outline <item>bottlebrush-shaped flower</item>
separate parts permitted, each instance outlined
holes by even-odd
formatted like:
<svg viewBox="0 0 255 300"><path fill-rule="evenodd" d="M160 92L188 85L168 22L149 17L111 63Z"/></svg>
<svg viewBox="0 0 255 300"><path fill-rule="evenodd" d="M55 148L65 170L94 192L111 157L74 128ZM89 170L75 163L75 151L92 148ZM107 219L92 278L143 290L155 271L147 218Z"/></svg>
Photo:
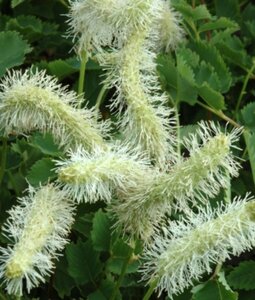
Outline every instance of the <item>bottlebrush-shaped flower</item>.
<svg viewBox="0 0 255 300"><path fill-rule="evenodd" d="M107 151L103 151L99 148L95 149L92 154L81 148L75 152L70 152L70 159L55 162L59 166L55 169L58 174L58 181L61 187L73 198L79 202L83 201L92 203L100 199L110 203L113 195L113 192L117 190L119 194L125 193L130 186L134 186L149 177L152 171L149 167L149 161L144 157L139 156L135 151L131 151L126 147L112 146L112 148Z"/></svg>
<svg viewBox="0 0 255 300"><path fill-rule="evenodd" d="M154 235L151 243L145 251L144 256L145 262L142 269L143 279L152 284L158 283L156 287L160 294L165 289L172 300L173 295L183 292L183 290L193 284L193 280L198 280L205 273L210 273L212 270L212 264L221 263L233 256L239 255L244 251L249 250L255 246L255 200L249 199L247 195L244 200L236 199L225 207L222 205L214 210L208 205L206 208L199 208L199 214L190 213L183 220L170 222L164 230L160 230Z"/></svg>
<svg viewBox="0 0 255 300"><path fill-rule="evenodd" d="M96 124L95 116L91 110L74 108L77 104L78 99L75 93L58 84L56 78L46 75L45 71L36 71L33 75L32 70L27 70L23 73L20 71L9 72L0 83L0 128L5 130L5 134L9 134L14 131L17 133L26 133L32 130L39 130L43 132L47 131L51 132L56 142L67 149L71 148L74 149L81 145L87 149L92 149L95 145L99 147L104 147L104 143L100 126Z"/></svg>
<svg viewBox="0 0 255 300"><path fill-rule="evenodd" d="M83 51L85 51L89 54L93 51L103 51L102 47L107 46L121 48L123 44L134 30L140 30L148 28L156 14L158 4L158 0L109 0L105 1L95 0L78 0L70 2L69 22L68 22L70 27L69 34L74 37L74 40L78 39L77 49L79 54Z"/></svg>
<svg viewBox="0 0 255 300"><path fill-rule="evenodd" d="M73 205L67 198L65 193L57 189L52 185L47 185L36 190L31 187L29 189L29 195L19 199L20 203L9 211L9 216L3 228L6 237L12 240L12 244L5 248L0 249L1 253L0 260L1 264L0 269L0 276L6 285L6 289L9 294L13 294L22 295L24 284L28 292L34 287L45 281L45 277L49 275L54 267L54 260L67 242L67 236L71 228L74 210Z"/></svg>
<svg viewBox="0 0 255 300"><path fill-rule="evenodd" d="M189 204L195 205L201 202L206 203L208 198L215 196L221 188L228 188L229 181L228 176L237 176L240 165L235 159L231 149L236 146L233 143L237 141L241 130L236 129L229 133L221 133L214 123L209 123L209 126L204 123L200 123L200 129L197 133L184 141L184 143L190 152L190 156L179 160L168 173L156 173L142 184L138 184L133 188L128 190L128 193L117 199L111 204L110 211L115 215L117 220L116 225L121 227L132 235L138 236L145 240L149 238L153 233L154 227L158 225L166 213L170 214L173 209L185 211L189 210ZM139 223L135 222L139 217Z"/></svg>
<svg viewBox="0 0 255 300"><path fill-rule="evenodd" d="M119 108L119 126L126 140L129 144L134 146L139 145L143 151L147 152L156 165L162 169L166 169L170 162L176 161L176 137L174 136L175 122L175 118L171 116L174 111L166 107L167 95L160 92L160 88L156 74L155 53L149 50L146 39L146 32L136 32L122 49L113 53L99 57L99 61L108 69L106 83L109 87L116 87L116 96L111 106L112 109ZM121 113L125 107L123 114Z"/></svg>
<svg viewBox="0 0 255 300"><path fill-rule="evenodd" d="M184 32L180 24L181 19L179 14L172 9L169 4L169 1L160 1L158 11L159 9L158 15L158 19L156 23L155 21L155 27L156 27L158 31L157 36L154 37L157 41L158 45L159 45L166 50L167 53L170 49L175 49L178 44L182 41L184 36Z"/></svg>
<svg viewBox="0 0 255 300"><path fill-rule="evenodd" d="M167 48L175 45L179 39L181 30L179 30L177 17L163 0L119 0L115 1L80 0L71 2L69 20L70 30L74 36L78 36L78 53L85 51L89 52L94 50L97 54L98 61L108 72L108 76L105 82L109 88L116 88L116 98L113 102L112 108L117 106L121 109L127 105L125 112L120 118L119 125L128 143L134 146L138 145L149 154L153 162L162 169L167 169L169 162L176 160L175 142L177 138L173 138L173 130L170 118L172 111L166 108L167 96L161 93L156 73L155 50L160 45L166 44ZM110 53L103 50L104 45L114 49ZM165 25L172 31L166 34Z"/></svg>

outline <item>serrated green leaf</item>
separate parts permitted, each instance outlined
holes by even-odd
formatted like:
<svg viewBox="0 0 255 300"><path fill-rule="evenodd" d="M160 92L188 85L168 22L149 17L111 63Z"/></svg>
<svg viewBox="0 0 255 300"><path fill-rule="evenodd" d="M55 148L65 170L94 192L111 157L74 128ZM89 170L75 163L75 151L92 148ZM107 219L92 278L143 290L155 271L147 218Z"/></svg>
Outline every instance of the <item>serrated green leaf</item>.
<svg viewBox="0 0 255 300"><path fill-rule="evenodd" d="M103 280L100 285L98 290L88 295L87 300L106 300L111 299L112 294L116 285L116 283L111 280L107 279L105 280ZM115 297L116 300L122 299L122 298L119 291L118 291Z"/></svg>
<svg viewBox="0 0 255 300"><path fill-rule="evenodd" d="M228 68L227 67L223 59L215 46L211 44L209 44L204 41L200 41L198 42L191 42L189 45L191 49L192 50L198 54L200 58L200 62L204 61L207 65L208 64L212 66L219 79L220 84L220 88L218 91L222 93L224 93L228 91L230 87L232 82L232 78Z"/></svg>
<svg viewBox="0 0 255 300"><path fill-rule="evenodd" d="M183 56L177 55L177 68L178 72L177 81L177 101L184 101L190 104L190 105L194 105L195 104L197 100L197 96L196 85L195 83L193 70L191 68L182 57Z"/></svg>
<svg viewBox="0 0 255 300"><path fill-rule="evenodd" d="M26 0L11 0L11 7L14 8L25 1Z"/></svg>
<svg viewBox="0 0 255 300"><path fill-rule="evenodd" d="M66 255L68 263L68 272L74 279L77 284L84 284L88 282L94 281L95 277L101 272L102 266L99 260L99 254L93 248L90 240L86 241L88 242L82 243L84 242L79 242L76 244L71 244L67 245L66 250Z"/></svg>
<svg viewBox="0 0 255 300"><path fill-rule="evenodd" d="M243 119L243 122L246 127L250 129L255 130L255 102L252 102L248 104L241 110L241 115Z"/></svg>
<svg viewBox="0 0 255 300"><path fill-rule="evenodd" d="M33 16L25 15L27 16L22 15L24 16L18 16L17 18L13 18L8 21L6 25L7 30L10 30L17 31L20 33L27 39L31 42L40 39L42 32L42 28L43 28L41 20Z"/></svg>
<svg viewBox="0 0 255 300"><path fill-rule="evenodd" d="M217 70L212 60L208 58L203 54L201 53L201 49L195 52L190 50L191 49L180 48L177 54L177 58L178 80L176 90L177 88L177 98L181 101L185 101L192 105L196 103L197 96L198 94L211 106L217 109L224 109L224 98L219 91L222 90L222 82L218 75L223 76L223 71L228 69L218 65ZM218 61L219 65L223 63L222 59L218 57ZM216 50L213 49L214 54L217 56ZM200 47L197 45L198 49ZM230 79L231 82L231 76Z"/></svg>
<svg viewBox="0 0 255 300"><path fill-rule="evenodd" d="M120 275L122 270L123 264L128 260L130 261L129 262L125 273L128 274L137 272L138 268L139 268L140 264L139 260L135 257L131 258L132 249L125 243L121 240L117 240L113 247L112 246L111 256L108 260L106 266L107 270L108 270L113 273L116 274Z"/></svg>
<svg viewBox="0 0 255 300"><path fill-rule="evenodd" d="M239 1L237 0L223 0L225 1L219 0L214 0L216 11L217 15L220 16L228 17L228 18L236 20L240 16Z"/></svg>
<svg viewBox="0 0 255 300"><path fill-rule="evenodd" d="M75 67L74 66L70 64L68 60L63 61L65 60L58 59L58 60L53 61L48 64L48 69L51 74L52 75L56 76L60 80L70 75L79 71L79 68Z"/></svg>
<svg viewBox="0 0 255 300"><path fill-rule="evenodd" d="M182 140L187 137L191 134L197 133L196 132L198 128L198 125L187 125L185 126L181 126L180 131L180 139Z"/></svg>
<svg viewBox="0 0 255 300"><path fill-rule="evenodd" d="M110 247L111 235L111 223L106 213L105 214L102 210L98 210L95 214L93 221L93 225L91 233L91 236L94 248L98 251L109 251Z"/></svg>
<svg viewBox="0 0 255 300"><path fill-rule="evenodd" d="M249 21L244 22L244 23L250 34L254 39L255 35L255 21L253 20Z"/></svg>
<svg viewBox="0 0 255 300"><path fill-rule="evenodd" d="M20 15L31 15L38 16L42 17L46 19L53 19L57 16L54 13L54 8L56 8L56 2L51 0L37 1L31 5L30 1L26 1L28 0L24 1L17 7L15 12L19 14ZM27 2L28 3L23 3L23 2Z"/></svg>
<svg viewBox="0 0 255 300"><path fill-rule="evenodd" d="M252 171L253 181L255 185L255 146L254 148L255 142L255 133L251 132L250 132L247 130L245 130L244 133L245 142L246 144L249 157L249 159Z"/></svg>
<svg viewBox="0 0 255 300"><path fill-rule="evenodd" d="M235 22L229 19L229 18L222 17L214 21L210 21L201 25L198 30L200 32L214 30L228 28L232 28L236 30L239 28L238 24Z"/></svg>
<svg viewBox="0 0 255 300"><path fill-rule="evenodd" d="M178 50L178 56L183 58L183 60L187 62L192 68L194 68L198 67L200 59L198 54L194 52L190 49L186 47L180 47Z"/></svg>
<svg viewBox="0 0 255 300"><path fill-rule="evenodd" d="M8 31L4 32L0 32L0 77L6 72L6 70L15 66L21 65L24 61L25 59L25 55L31 51L31 50L27 42L23 40L21 36L16 32Z"/></svg>
<svg viewBox="0 0 255 300"><path fill-rule="evenodd" d="M255 279L255 261L245 261L243 262L242 262L236 267L230 273L227 277L227 282L228 280L229 285L235 289L251 290L255 290L255 283L254 285Z"/></svg>
<svg viewBox="0 0 255 300"><path fill-rule="evenodd" d="M177 55L177 66L175 66L174 62L171 56L160 56L158 59L158 69L160 73L160 77L164 87L169 93L174 101L184 101L192 105L196 104L197 96L196 85L195 83L193 70L187 62L189 55L193 56L191 51L185 51L181 48ZM196 64L197 57L193 52L194 56L192 60L193 64Z"/></svg>
<svg viewBox="0 0 255 300"><path fill-rule="evenodd" d="M244 21L251 20L255 19L254 18L255 10L255 5L250 2L248 3L247 4L242 12L242 17Z"/></svg>
<svg viewBox="0 0 255 300"><path fill-rule="evenodd" d="M216 109L217 110L221 110L225 108L224 97L219 93L211 88L207 83L203 83L199 88L198 86L198 92L199 94L208 105Z"/></svg>
<svg viewBox="0 0 255 300"><path fill-rule="evenodd" d="M198 86L202 86L205 82L206 83L213 89L217 91L221 89L221 86L219 78L217 74L214 70L214 67L204 61L202 61L196 73L196 84L197 82Z"/></svg>
<svg viewBox="0 0 255 300"><path fill-rule="evenodd" d="M212 17L208 9L207 9L206 5L202 4L204 5L199 5L194 8L193 11L193 19L196 20L207 19L211 19Z"/></svg>
<svg viewBox="0 0 255 300"><path fill-rule="evenodd" d="M38 149L44 154L57 157L62 154L58 147L55 143L51 134L47 133L45 134L35 133L30 140L30 145L37 148Z"/></svg>
<svg viewBox="0 0 255 300"><path fill-rule="evenodd" d="M91 59L89 59L86 65L86 70L98 70L102 69L100 65L95 61Z"/></svg>
<svg viewBox="0 0 255 300"><path fill-rule="evenodd" d="M167 86L168 85L173 88L176 89L177 87L177 71L174 60L173 59L170 55L160 55L157 60L157 68L160 74L160 78L164 81L163 84Z"/></svg>
<svg viewBox="0 0 255 300"><path fill-rule="evenodd" d="M55 171L52 170L55 166L51 159L47 158L43 158L35 163L31 168L29 172L28 171L27 179L31 185L36 187L40 185L40 184L44 184L48 182L50 180L56 178L56 174Z"/></svg>
<svg viewBox="0 0 255 300"><path fill-rule="evenodd" d="M240 39L240 38L234 35L232 35L233 31L227 30L223 32L219 32L212 37L212 41L216 47L224 57L225 58L229 60L232 64L240 66L249 69L252 63L252 59L248 54L243 43Z"/></svg>
<svg viewBox="0 0 255 300"><path fill-rule="evenodd" d="M211 19L212 17L209 11L205 5L199 5L194 8L190 5L187 3L183 1L174 1L173 4L174 8L182 14L183 18L189 22L190 21L197 21L203 19Z"/></svg>
<svg viewBox="0 0 255 300"><path fill-rule="evenodd" d="M210 280L200 289L195 292L191 300L237 300L238 298L238 293L227 290L225 288L221 283L215 280Z"/></svg>
<svg viewBox="0 0 255 300"><path fill-rule="evenodd" d="M57 264L56 269L56 270L54 274L53 281L53 285L56 290L57 291L60 298L62 299L66 296L69 297L71 293L72 288L75 287L75 283L72 277L67 273L68 264L65 256L62 256Z"/></svg>

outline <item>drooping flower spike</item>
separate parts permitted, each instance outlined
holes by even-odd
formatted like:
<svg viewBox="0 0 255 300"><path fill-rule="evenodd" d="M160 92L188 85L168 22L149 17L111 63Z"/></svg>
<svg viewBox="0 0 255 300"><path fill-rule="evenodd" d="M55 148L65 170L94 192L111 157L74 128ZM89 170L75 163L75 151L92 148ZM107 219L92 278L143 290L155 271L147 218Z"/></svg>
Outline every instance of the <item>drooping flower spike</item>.
<svg viewBox="0 0 255 300"><path fill-rule="evenodd" d="M205 208L199 208L199 214L190 213L186 217L179 221L172 221L166 227L159 229L153 237L152 241L145 251L144 256L145 262L141 270L143 274L143 279L150 284L155 285L159 294L164 290L168 292L168 296L172 299L173 295L181 293L193 284L194 280L199 280L204 273L211 273L214 264L221 263L230 258L232 255L237 256L243 252L252 249L255 245L255 200L247 196L243 199L236 199L225 207L222 205L213 210L208 204Z"/></svg>
<svg viewBox="0 0 255 300"><path fill-rule="evenodd" d="M92 52L101 52L105 50L102 48L106 46L111 47L121 48L130 35L136 30L147 29L156 13L157 6L154 4L159 1L151 0L108 0L104 1L96 0L76 0L74 1L70 1L70 10L68 23L70 27L69 34L74 37L74 40L77 40L77 48L79 55L85 50L89 55Z"/></svg>
<svg viewBox="0 0 255 300"><path fill-rule="evenodd" d="M113 1L83 0L71 1L69 19L70 31L73 36L78 38L78 53L94 51L99 62L107 71L107 78L104 82L109 88L116 88L116 96L111 107L118 107L120 111L122 107L127 105L124 115L119 120L119 124L127 142L133 145L138 145L149 154L153 162L162 169L167 169L169 162L173 162L177 156L175 147L171 117L172 111L166 108L167 96L161 93L156 73L155 52L159 45L164 45L167 49L175 47L182 35L182 31L178 25L179 20L164 0L119 0ZM110 53L104 50L105 45L112 49ZM166 32L165 25L170 32Z"/></svg>
<svg viewBox="0 0 255 300"><path fill-rule="evenodd" d="M107 76L105 83L108 87L116 89L116 94L112 102L111 107L114 111L118 108L119 127L124 136L127 143L134 146L139 145L143 151L147 152L156 166L165 169L176 160L175 116L174 110L167 108L167 95L161 92L156 72L155 53L150 50L146 40L146 33L137 31L133 34L121 50L99 57L99 62L103 65L107 72Z"/></svg>
<svg viewBox="0 0 255 300"><path fill-rule="evenodd" d="M38 286L41 282L45 282L45 277L51 274L54 267L54 260L58 257L59 253L68 241L67 236L71 228L73 221L73 215L74 211L73 202L68 200L66 194L56 188L52 184L36 189L29 187L29 195L19 199L20 203L9 211L9 217L3 227L3 231L6 237L12 241L7 248L0 248L0 278L2 278L7 291L10 294L22 295L24 288L29 293L32 288Z"/></svg>
<svg viewBox="0 0 255 300"><path fill-rule="evenodd" d="M56 142L66 150L70 148L75 149L81 145L90 151L94 146L101 147L105 147L104 141L102 136L104 127L96 122L96 117L92 110L84 109L77 109L76 107L78 100L77 95L71 91L57 83L57 79L51 76L47 75L45 71L36 71L34 74L30 68L24 72L20 71L9 72L1 81L0 86L0 128L5 130L5 134L9 134L14 131L21 134L36 130L43 132L48 131L52 134Z"/></svg>
<svg viewBox="0 0 255 300"><path fill-rule="evenodd" d="M165 0L108 0L104 1L98 0L70 0L70 11L68 15L69 35L71 35L76 43L77 51L79 55L84 51L91 55L92 52L104 52L104 46L113 47L120 50L132 34L139 31L145 31L150 35L154 36L157 49L159 44L163 46L168 50L175 47L181 39L183 35L182 30L179 25L179 16L176 14Z"/></svg>
<svg viewBox="0 0 255 300"><path fill-rule="evenodd" d="M170 5L170 1L159 1L158 14L158 19L155 23L155 33L153 33L156 47L159 49L165 49L166 53L172 49L175 49L184 38L184 31L180 25L181 21L180 15L175 11L174 11Z"/></svg>
<svg viewBox="0 0 255 300"><path fill-rule="evenodd" d="M127 193L129 186L135 186L140 183L142 178L146 182L153 170L149 167L150 161L144 157L139 156L137 151L131 151L128 147L112 145L108 151L102 151L101 149L95 148L92 154L81 148L75 152L69 151L70 158L56 161L57 166L56 171L58 175L58 183L70 196L78 202L83 201L93 203L99 200L105 201L109 203L116 192L119 194Z"/></svg>
<svg viewBox="0 0 255 300"><path fill-rule="evenodd" d="M241 129L235 129L229 133L220 131L214 123L210 122L209 124L204 123L200 123L200 129L193 135L183 141L190 153L190 157L180 159L172 168L168 173L160 173L155 172L154 176L150 176L148 180L142 184L138 184L134 187L127 194L116 200L111 204L110 211L115 215L117 220L116 225L133 235L138 236L145 240L150 238L153 233L154 227L158 225L166 213L170 215L173 210L189 211L190 206L196 206L202 203L206 204L208 199L218 194L221 188L227 188L229 183L229 176L234 177L238 175L239 163L235 158L232 152L232 148L236 148L235 143L240 135ZM135 221L139 218L139 224Z"/></svg>

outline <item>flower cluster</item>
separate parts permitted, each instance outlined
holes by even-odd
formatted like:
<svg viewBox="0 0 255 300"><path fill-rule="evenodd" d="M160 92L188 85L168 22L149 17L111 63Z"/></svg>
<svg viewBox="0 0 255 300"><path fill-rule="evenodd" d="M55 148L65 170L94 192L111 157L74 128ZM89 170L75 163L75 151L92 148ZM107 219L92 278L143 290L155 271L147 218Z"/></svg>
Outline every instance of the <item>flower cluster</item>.
<svg viewBox="0 0 255 300"><path fill-rule="evenodd" d="M12 208L9 212L9 217L3 227L3 231L7 237L11 242L7 248L1 248L0 269L0 277L4 277L7 287L7 291L11 294L22 295L24 280L26 283L26 288L28 292L40 283L45 281L45 277L51 273L54 267L54 261L67 242L67 236L71 228L73 220L74 207L72 201L69 200L64 192L57 189L51 185L47 185L36 190L29 186L29 195L19 199L19 205Z"/></svg>
<svg viewBox="0 0 255 300"><path fill-rule="evenodd" d="M68 159L60 161L56 161L57 164L56 171L58 175L58 183L68 194L78 202L82 201L92 203L99 200L102 200L110 203L115 190L122 194L127 193L128 187L129 185L136 186L142 177L145 183L147 178L148 180L152 172L149 166L150 163L148 159L139 156L136 151L132 151L122 145L122 147L114 145L111 145L111 149L107 151L102 151L101 149L95 148L92 154L81 148L75 152L70 152L70 155Z"/></svg>
<svg viewBox="0 0 255 300"><path fill-rule="evenodd" d="M186 158L182 157L167 173L161 172L155 172L151 174L149 180L141 181L137 185L132 187L124 197L116 199L111 205L110 210L116 216L118 220L116 225L133 235L141 237L145 240L150 237L166 213L170 214L172 210L186 211L189 210L189 205L194 206L200 203L207 203L208 199L218 194L221 188L228 188L228 176L237 176L240 165L234 158L231 148L234 147L234 142L239 138L240 130L236 129L229 133L223 133L212 123L206 124L202 122L199 129L195 135L191 135L182 142L190 152L190 156ZM136 221L139 216L140 222L138 225Z"/></svg>
<svg viewBox="0 0 255 300"><path fill-rule="evenodd" d="M162 230L158 230L158 233L154 235L153 241L145 251L144 256L146 262L143 266L142 271L144 280L153 281L157 283L157 287L160 293L164 290L168 291L168 296L172 299L173 294L177 294L181 292L192 284L194 280L198 280L205 272L210 273L212 270L212 264L223 262L232 255L240 255L243 251L252 249L255 245L255 221L254 217L255 207L255 200L246 196L244 200L234 198L233 202L223 207L223 205L213 210L209 204L204 208L199 208L199 214L191 213L179 221L173 221L165 226L162 235Z"/></svg>
<svg viewBox="0 0 255 300"><path fill-rule="evenodd" d="M169 126L169 117L174 112L166 107L167 96L161 93L156 73L155 55L160 44L168 49L175 47L182 37L182 31L178 25L178 17L164 0L145 0L107 1L103 3L96 0L83 1L79 0L71 2L70 22L72 35L78 38L78 52L80 53L85 50L89 53L93 50L101 66L107 70L107 76L105 84L116 89L116 95L111 107L119 107L121 112L123 106L127 105L126 109L119 119L119 126L127 142L133 146L139 144L142 150L147 152L152 160L161 168L167 168L168 162L175 160L174 145L175 140L173 131L173 127ZM104 49L105 45L113 49L110 53Z"/></svg>
<svg viewBox="0 0 255 300"><path fill-rule="evenodd" d="M115 225L131 238L140 238L145 244L143 279L154 283L159 292L166 290L170 297L181 292L204 273L211 271L211 263L222 262L231 255L236 255L254 246L255 231L254 214L255 202L247 196L244 200L236 199L226 206L222 205L213 211L208 200L218 194L221 188L228 188L229 178L237 176L240 164L232 152L241 130L221 130L218 124L201 122L196 133L180 140L177 131L175 108L169 108L167 95L161 92L157 76L155 59L159 49L172 50L183 37L183 32L179 25L179 17L165 0L75 0L70 2L69 26L71 34L77 42L77 52L81 57L83 52L95 57L106 72L105 87L115 90L111 105L118 117L117 125L124 139L119 141L108 138L107 122L99 122L93 109L79 108L77 104L80 100L76 94L57 83L57 79L47 75L45 71L10 71L0 82L0 129L7 134L25 134L35 130L50 132L59 146L63 147L65 158L55 160L57 179L54 184L48 184L37 189L29 188L28 195L19 199L20 203L9 211L10 215L2 229L11 242L6 249L1 248L0 264L0 276L6 285L8 293L22 295L24 288L28 291L37 286L52 272L54 261L67 242L67 237L73 221L74 207L81 202L93 203L99 200L105 201L109 212L115 221ZM185 215L180 221L168 221L173 211ZM183 148L187 155L181 155L178 150ZM199 213L192 211L195 206Z"/></svg>
<svg viewBox="0 0 255 300"><path fill-rule="evenodd" d="M94 146L103 147L102 130L104 126L97 123L95 114L92 110L84 109L77 109L76 107L79 100L75 93L62 86L57 83L57 79L47 75L45 71L38 71L32 72L32 69L28 69L24 73L20 71L9 72L2 81L0 85L0 112L1 116L0 123L0 128L5 130L5 134L16 133L26 133L34 130L38 130L42 132L50 132L58 144L66 149L75 149L81 145L87 149L91 150Z"/></svg>

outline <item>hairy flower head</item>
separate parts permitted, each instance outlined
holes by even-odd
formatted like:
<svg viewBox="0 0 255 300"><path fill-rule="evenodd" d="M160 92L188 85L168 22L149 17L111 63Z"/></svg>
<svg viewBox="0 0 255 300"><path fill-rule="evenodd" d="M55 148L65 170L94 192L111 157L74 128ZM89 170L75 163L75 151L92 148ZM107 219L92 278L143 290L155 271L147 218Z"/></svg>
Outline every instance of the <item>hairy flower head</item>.
<svg viewBox="0 0 255 300"><path fill-rule="evenodd" d="M136 30L141 30L148 27L148 23L150 25L155 14L155 3L158 1L152 0L109 0L105 1L95 0L76 0L74 1L70 1L69 24L70 28L69 32L75 39L78 38L78 43L77 47L78 53L85 51L89 53L92 51L97 51L101 52L103 47L107 46L121 48L123 44L132 33Z"/></svg>
<svg viewBox="0 0 255 300"><path fill-rule="evenodd" d="M75 93L67 90L67 88L57 84L57 79L53 77L46 75L45 71L36 71L33 75L32 70L27 70L23 73L20 71L9 72L0 83L0 128L5 130L6 135L14 131L18 133L25 133L34 130L47 131L51 132L57 143L67 149L71 148L74 149L81 145L88 149L92 149L95 145L99 147L104 147L104 143L100 129L96 122L93 112L87 109L79 109L75 108L78 99Z"/></svg>
<svg viewBox="0 0 255 300"><path fill-rule="evenodd" d="M200 128L196 134L183 141L190 153L190 157L180 159L169 171L168 173L156 172L147 180L142 184L138 184L127 192L122 198L117 199L111 204L110 211L115 215L117 220L116 225L133 235L138 236L146 241L151 237L155 228L160 222L166 213L170 215L172 210L189 211L189 204L194 205L202 202L206 204L208 199L220 192L220 188L225 188L229 185L228 176L237 176L240 165L235 159L231 149L238 138L241 130L234 130L229 133L220 131L214 123L200 123ZM135 221L139 218L139 224Z"/></svg>
<svg viewBox="0 0 255 300"><path fill-rule="evenodd" d="M255 200L245 197L245 200L236 199L225 207L222 205L214 210L208 205L204 208L199 208L199 214L190 213L186 217L179 221L172 221L165 227L163 231L159 229L157 233L153 237L153 241L146 249L144 255L145 263L142 269L143 279L150 282L157 282L157 289L160 293L165 289L172 300L173 295L183 292L183 290L193 284L193 280L198 280L205 273L210 273L212 270L212 265L230 258L231 255L239 255L244 251L249 250L255 246L255 220L254 216L255 208Z"/></svg>
<svg viewBox="0 0 255 300"><path fill-rule="evenodd" d="M73 219L73 204L67 198L65 193L57 189L52 185L47 185L36 190L31 187L29 189L29 195L19 199L20 203L9 211L9 217L4 225L3 230L5 234L12 242L7 248L1 248L1 253L0 260L1 264L0 269L0 277L3 278L8 294L14 294L21 295L24 284L28 292L34 287L38 286L40 282L44 282L46 277L51 273L54 266L53 260L58 257L58 251L62 250L67 241L67 236L70 230Z"/></svg>
<svg viewBox="0 0 255 300"><path fill-rule="evenodd" d="M175 150L176 138L174 134L175 122L173 111L166 106L167 99L167 95L161 92L156 72L155 53L148 49L145 32L137 32L131 36L124 47L120 50L110 54L101 56L99 59L105 67L107 71L107 77L105 81L108 86L116 88L116 94L111 106L113 110L119 109L119 127L125 138L129 144L134 146L139 145L143 151L147 152L155 164L162 169L167 169L167 166L176 159L177 154Z"/></svg>
<svg viewBox="0 0 255 300"><path fill-rule="evenodd" d="M155 25L156 26L158 31L156 39L161 47L164 48L167 52L172 49L176 48L177 45L183 40L184 32L181 26L180 25L180 15L171 8L169 4L169 1L160 1L159 5L160 7L160 11L158 19Z"/></svg>
<svg viewBox="0 0 255 300"><path fill-rule="evenodd" d="M70 152L70 158L66 160L58 161L56 171L58 175L58 182L69 195L79 202L83 200L86 202L94 202L100 199L109 202L111 201L114 191L118 190L118 193L125 193L128 186L137 184L141 178L147 178L152 171L149 168L149 162L147 159L140 156L126 147L113 146L107 151L103 151L100 149L94 149L93 153L89 153L81 148L75 152Z"/></svg>
<svg viewBox="0 0 255 300"><path fill-rule="evenodd" d="M92 52L102 52L105 46L121 49L131 35L137 32L147 31L148 35L157 36L157 40L168 49L174 47L179 41L182 35L179 23L179 18L175 12L171 9L165 0L108 0L104 1L96 0L75 0L70 2L70 11L68 15L69 33L77 42L77 48L79 55L85 50L89 55Z"/></svg>

